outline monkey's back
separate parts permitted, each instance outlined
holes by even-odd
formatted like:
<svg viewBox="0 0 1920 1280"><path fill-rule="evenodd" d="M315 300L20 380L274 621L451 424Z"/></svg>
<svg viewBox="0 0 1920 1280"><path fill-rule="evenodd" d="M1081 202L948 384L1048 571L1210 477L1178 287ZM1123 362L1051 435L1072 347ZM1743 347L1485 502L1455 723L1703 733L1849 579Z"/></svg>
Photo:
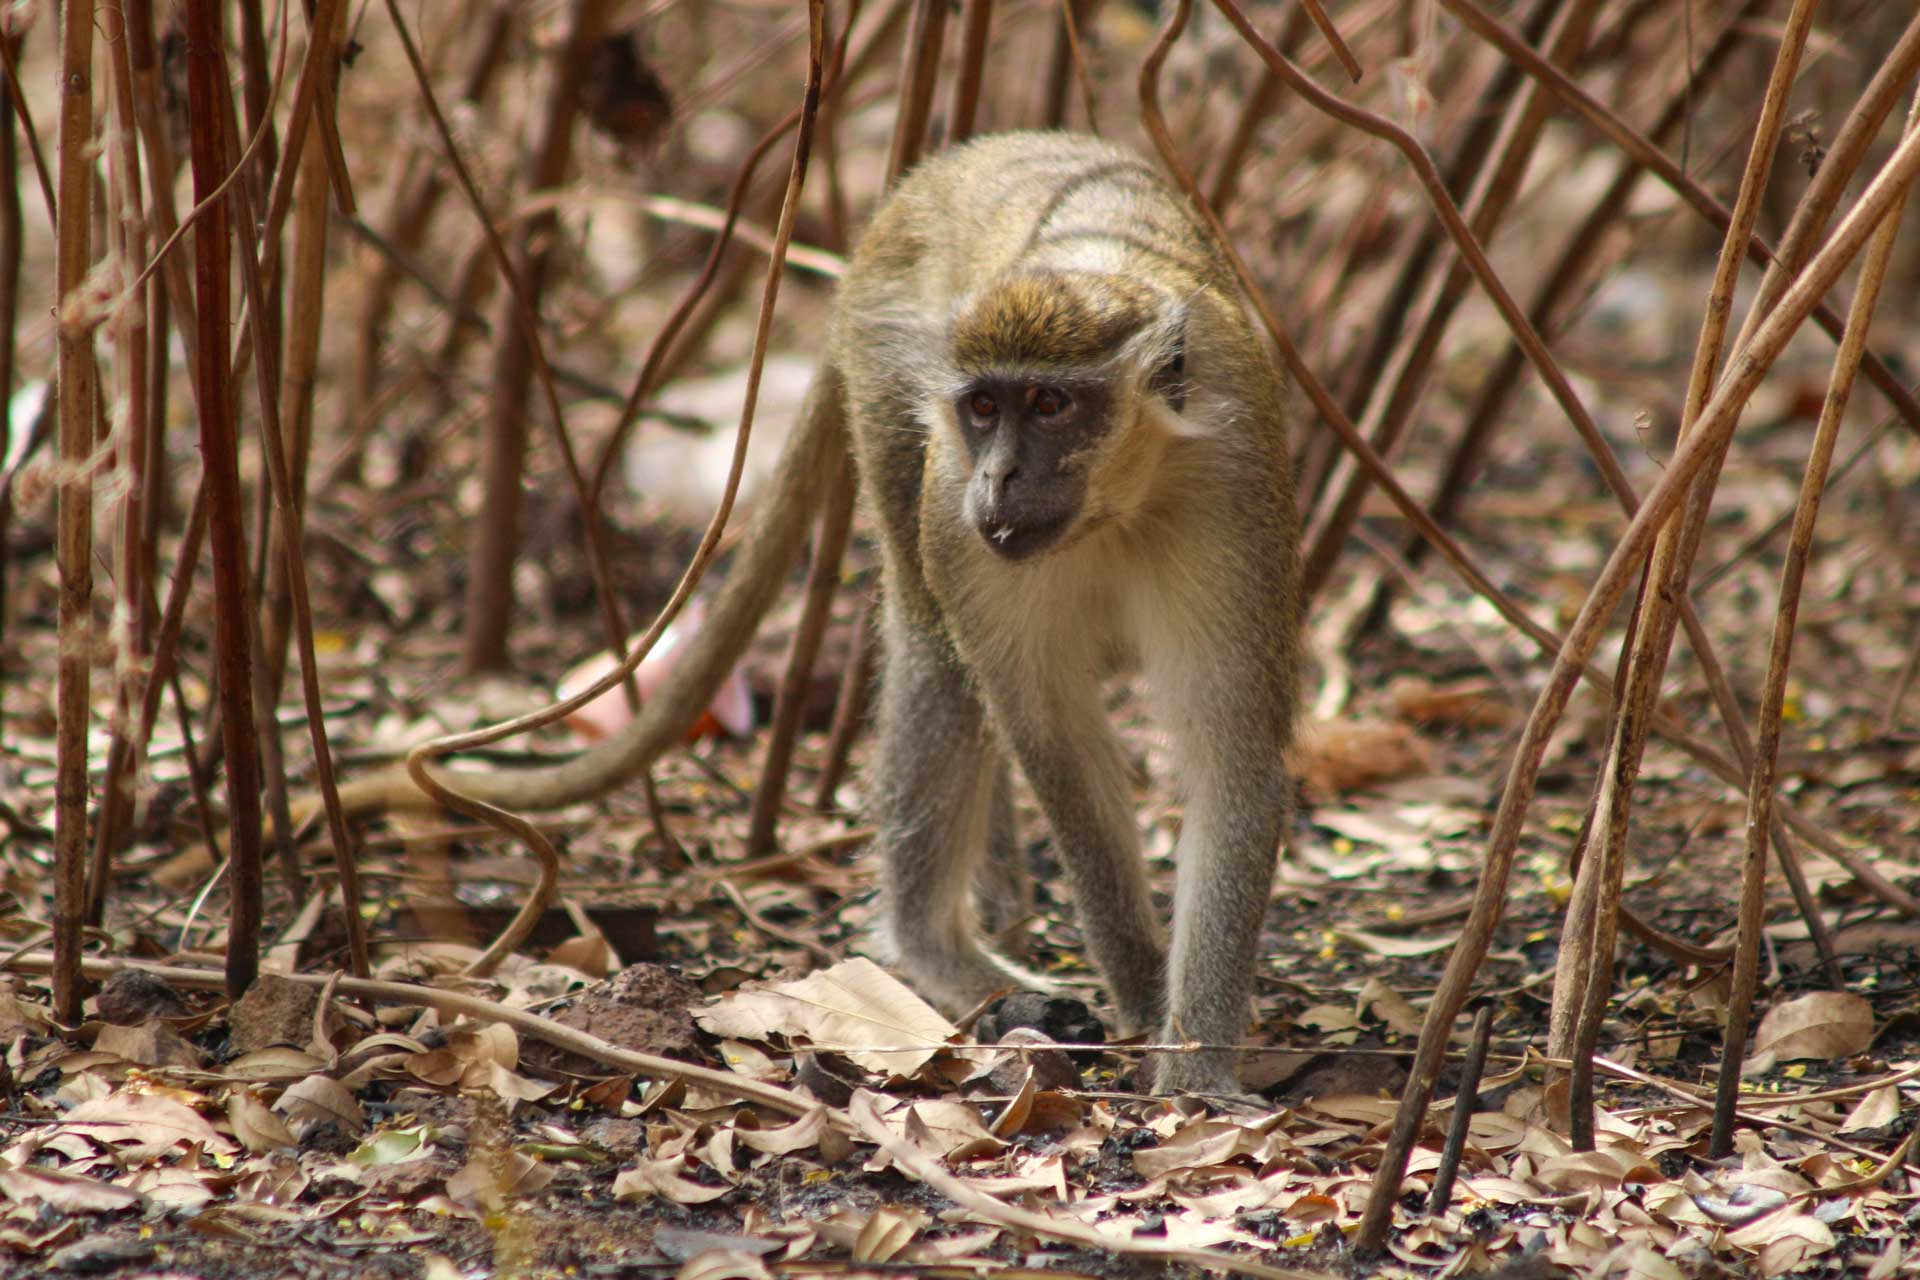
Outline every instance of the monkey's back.
<svg viewBox="0 0 1920 1280"><path fill-rule="evenodd" d="M895 301L941 316L985 279L1014 268L1122 272L1141 259L1151 259L1157 277L1170 271L1199 285L1234 291L1233 277L1205 227L1192 218L1182 197L1138 153L1094 137L1060 132L1020 132L986 136L937 154L905 177L876 215L844 285L849 295L899 293ZM913 281L912 289L889 288L888 281ZM938 227L938 236L915 230Z"/></svg>

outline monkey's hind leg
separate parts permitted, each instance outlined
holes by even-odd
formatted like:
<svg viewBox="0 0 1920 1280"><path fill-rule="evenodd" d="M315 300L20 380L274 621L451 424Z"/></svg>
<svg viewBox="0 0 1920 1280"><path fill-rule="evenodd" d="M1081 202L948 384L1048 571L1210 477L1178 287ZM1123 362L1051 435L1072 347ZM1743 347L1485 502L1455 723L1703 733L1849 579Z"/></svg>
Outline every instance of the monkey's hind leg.
<svg viewBox="0 0 1920 1280"><path fill-rule="evenodd" d="M1011 839L1010 808L1005 821L996 822L996 775L1004 777L1003 759L978 701L953 655L900 620L889 603L888 632L878 720L875 801L884 858L881 941L886 957L921 995L953 1017L964 1013L995 993L1014 987L1051 994L1053 986L982 948L972 892L991 836Z"/></svg>

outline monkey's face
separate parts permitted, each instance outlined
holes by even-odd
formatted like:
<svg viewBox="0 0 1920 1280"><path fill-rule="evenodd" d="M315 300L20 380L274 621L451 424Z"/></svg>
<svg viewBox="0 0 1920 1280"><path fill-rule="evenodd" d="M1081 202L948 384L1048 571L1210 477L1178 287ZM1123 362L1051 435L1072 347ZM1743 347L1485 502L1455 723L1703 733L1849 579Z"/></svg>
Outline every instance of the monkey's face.
<svg viewBox="0 0 1920 1280"><path fill-rule="evenodd" d="M1107 388L1099 382L1063 383L1012 377L977 377L962 390L955 403L956 416L972 469L965 496L965 515L993 553L1013 563L1028 559L1060 543L1084 508L1087 491L1087 462L1092 450L1108 429L1111 397Z"/></svg>

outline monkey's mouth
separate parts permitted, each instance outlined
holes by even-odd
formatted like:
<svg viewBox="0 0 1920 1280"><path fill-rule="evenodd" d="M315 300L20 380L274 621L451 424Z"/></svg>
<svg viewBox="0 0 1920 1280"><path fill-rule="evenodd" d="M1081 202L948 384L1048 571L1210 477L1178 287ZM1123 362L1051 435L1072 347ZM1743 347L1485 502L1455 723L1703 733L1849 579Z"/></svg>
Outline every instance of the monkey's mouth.
<svg viewBox="0 0 1920 1280"><path fill-rule="evenodd" d="M1059 542L1072 523L1071 513L1064 513L1057 516L1015 523L1010 521L982 521L979 530L988 547L998 556L1010 562L1020 562L1031 558L1049 549Z"/></svg>

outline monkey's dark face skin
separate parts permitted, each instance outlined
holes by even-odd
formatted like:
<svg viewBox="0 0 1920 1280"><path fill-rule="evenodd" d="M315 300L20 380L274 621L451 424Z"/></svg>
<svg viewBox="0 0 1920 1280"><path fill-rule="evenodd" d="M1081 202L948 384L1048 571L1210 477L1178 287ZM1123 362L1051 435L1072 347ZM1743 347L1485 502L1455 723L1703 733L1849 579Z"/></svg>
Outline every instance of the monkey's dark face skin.
<svg viewBox="0 0 1920 1280"><path fill-rule="evenodd" d="M966 515L993 553L1012 563L1028 559L1059 543L1085 504L1087 484L1086 454L1108 429L1111 397L1101 383L1068 383L985 377L974 380L956 399L956 415L973 467L965 498Z"/></svg>

